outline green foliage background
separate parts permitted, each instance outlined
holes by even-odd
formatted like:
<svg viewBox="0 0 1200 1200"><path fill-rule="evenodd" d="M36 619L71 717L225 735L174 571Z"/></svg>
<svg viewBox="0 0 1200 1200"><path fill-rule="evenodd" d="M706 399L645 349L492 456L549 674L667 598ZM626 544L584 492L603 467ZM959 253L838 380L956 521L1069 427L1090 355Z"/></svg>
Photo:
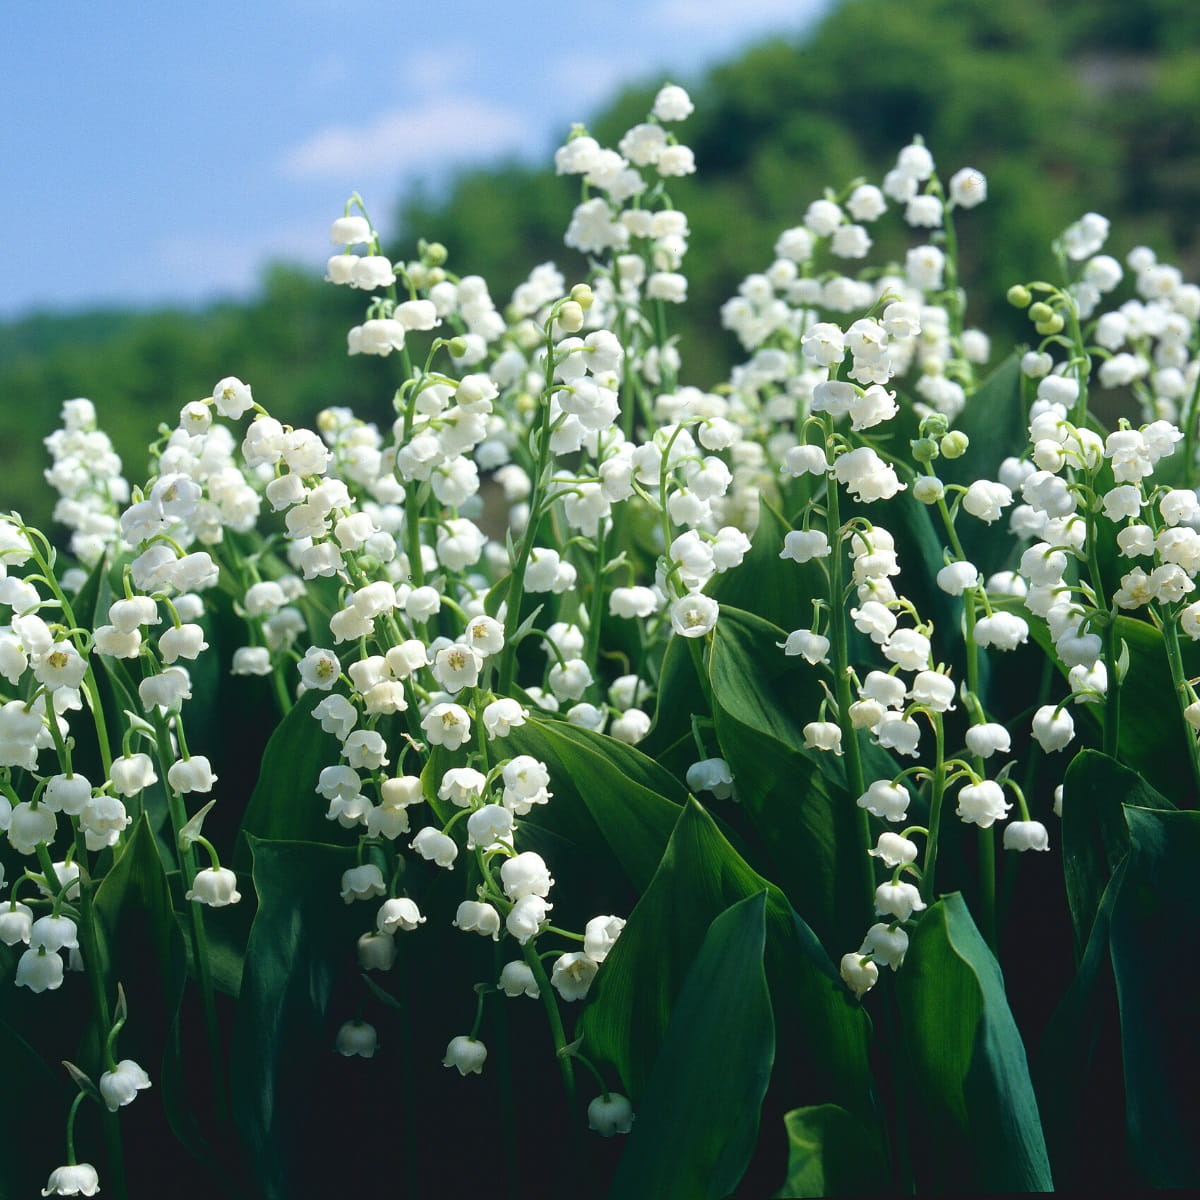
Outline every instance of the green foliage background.
<svg viewBox="0 0 1200 1200"><path fill-rule="evenodd" d="M1113 219L1118 249L1146 241L1194 275L1199 248L1194 214L1200 207L1200 8L1190 0L1006 0L845 0L803 37L770 40L699 77L678 79L694 91L698 110L680 132L695 151L700 172L670 189L691 222L690 303L676 318L685 355L684 381L711 387L737 358L737 344L718 330L717 310L745 274L769 265L774 240L822 190L861 175L877 180L914 133L922 133L945 173L974 164L990 177L986 217L970 223L962 250L973 305L968 317L994 333L1023 331L1001 301L1008 283L1050 271L1048 241L1087 208ZM325 285L314 273L281 264L267 270L256 298L199 309L38 314L0 326L0 511L15 507L30 519L47 522L52 501L39 475L46 462L40 440L54 428L62 400L83 394L94 400L131 478L143 474L146 444L157 426L227 373L246 379L273 414L299 423L329 404L348 404L367 419L387 420L391 386L387 362L346 358L344 330L359 318L362 297ZM462 172L445 194L411 194L399 200L395 256L410 257L420 235L446 243L453 271L485 275L499 304L534 264L553 258L570 274L579 261L560 242L578 187L544 168L508 162ZM660 79L621 92L590 124L608 145L644 115Z"/></svg>

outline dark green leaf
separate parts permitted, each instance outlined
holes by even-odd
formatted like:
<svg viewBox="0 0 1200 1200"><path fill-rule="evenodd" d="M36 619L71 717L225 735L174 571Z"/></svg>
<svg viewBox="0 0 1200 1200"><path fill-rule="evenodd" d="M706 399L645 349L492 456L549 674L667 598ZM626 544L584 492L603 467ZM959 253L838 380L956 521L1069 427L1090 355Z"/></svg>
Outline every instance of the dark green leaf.
<svg viewBox="0 0 1200 1200"><path fill-rule="evenodd" d="M265 841L248 835L259 907L250 934L233 1038L232 1093L235 1119L265 1193L272 1198L297 1194L297 1183L288 1174L289 1146L295 1116L318 1102L307 1085L309 1056L331 1053L332 1036L325 1027L325 1013L340 966L353 962L355 938L369 920L339 899L340 874L355 863L352 850L306 843Z"/></svg>
<svg viewBox="0 0 1200 1200"><path fill-rule="evenodd" d="M775 1196L780 1200L804 1197L820 1197L850 1194L883 1194L889 1189L887 1165L878 1130L844 1109L830 1103L790 1111L784 1117L789 1147L787 1179Z"/></svg>
<svg viewBox="0 0 1200 1200"><path fill-rule="evenodd" d="M918 1191L1044 1191L1052 1188L1048 1158L1022 1040L1008 1006L1000 968L976 928L961 896L955 893L930 906L914 932L904 966L894 977L900 1012L901 1073L911 1122L913 1165Z"/></svg>
<svg viewBox="0 0 1200 1200"><path fill-rule="evenodd" d="M761 1105L770 1077L775 1045L771 1002L763 963L766 891L738 902L714 919L683 982L657 1057L637 1109L635 1124L609 1193L613 1200L691 1200L702 1197L720 1200L736 1187L755 1148Z"/></svg>
<svg viewBox="0 0 1200 1200"><path fill-rule="evenodd" d="M532 718L502 739L507 752L532 755L547 765L554 797L548 805L534 809L527 820L575 845L592 848L605 845L632 885L640 891L646 887L658 864L686 794L680 782L635 748L565 722Z"/></svg>
<svg viewBox="0 0 1200 1200"><path fill-rule="evenodd" d="M998 465L1006 456L1021 456L1028 447L1026 410L1021 394L1021 376L1018 356L1013 354L1000 364L969 400L953 426L967 434L971 443L966 453L957 460L938 459L934 465L936 473L947 482L967 485L979 478L994 479ZM1013 544L1006 520L1002 519L988 525L968 515L958 521L957 528L967 556L986 576L1008 566Z"/></svg>
<svg viewBox="0 0 1200 1200"><path fill-rule="evenodd" d="M709 590L722 607L745 610L773 624L789 630L810 623L812 599L827 596L828 586L826 575L817 559L803 565L780 557L786 535L793 526L765 501L760 504L759 522L752 539L751 549L737 569L718 575Z"/></svg>
<svg viewBox="0 0 1200 1200"><path fill-rule="evenodd" d="M324 698L324 694L314 690L304 694L274 731L264 751L257 782L245 812L234 855L235 865L239 871L248 870L250 858L247 842L249 836L266 840L308 841L317 843L348 844L349 838L336 822L326 819L327 804L315 791L321 770L341 761L339 744L333 734L326 734L312 715L313 708Z"/></svg>
<svg viewBox="0 0 1200 1200"><path fill-rule="evenodd" d="M1133 851L1111 920L1110 943L1120 1016L1130 1154L1141 1182L1152 1187L1188 1188L1200 1177L1200 1152L1194 1123L1195 1067L1200 1060L1200 1029L1197 1025L1195 1003L1200 991L1200 964L1195 953L1194 883L1195 865L1200 859L1200 812L1153 811L1126 806Z"/></svg>
<svg viewBox="0 0 1200 1200"><path fill-rule="evenodd" d="M826 947L845 947L861 939L864 919L868 916L862 883L865 848L862 844L855 799L848 791L842 761L826 753L804 750L803 724L815 719L822 694L818 682L818 669L784 655L778 646L783 636L780 630L746 613L724 609L713 635L709 672L715 704L717 737L733 773L738 797L761 842L766 868ZM862 740L860 744L869 778L891 778L897 769L887 752Z"/></svg>
<svg viewBox="0 0 1200 1200"><path fill-rule="evenodd" d="M682 811L659 868L600 973L581 1023L589 1056L608 1063L617 1071L628 1094L637 1102L641 1096L687 972L713 919L730 906L767 888L767 968L781 1039L789 1039L789 1088L800 1091L804 1100L831 1098L858 1112L869 1113L865 1017L859 1005L850 1001L836 971L807 926L796 917L779 890L755 873L734 851L705 811L692 800Z"/></svg>
<svg viewBox="0 0 1200 1200"><path fill-rule="evenodd" d="M1077 755L1066 772L1063 786L1062 829L1065 884L1074 928L1077 957L1088 941L1101 898L1118 863L1127 855L1130 844L1129 830L1122 806L1127 804L1156 809L1172 807L1136 773L1098 751L1085 749Z"/></svg>

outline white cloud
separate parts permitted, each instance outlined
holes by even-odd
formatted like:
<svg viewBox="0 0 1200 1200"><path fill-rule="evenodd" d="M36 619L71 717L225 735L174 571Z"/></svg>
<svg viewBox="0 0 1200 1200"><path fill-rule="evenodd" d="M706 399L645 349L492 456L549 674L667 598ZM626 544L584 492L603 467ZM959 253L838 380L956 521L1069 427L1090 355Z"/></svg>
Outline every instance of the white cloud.
<svg viewBox="0 0 1200 1200"><path fill-rule="evenodd" d="M551 87L566 103L558 103L559 108L570 107L575 119L580 119L587 110L611 99L622 84L636 78L657 63L649 54L640 62L629 53L619 58L582 52L555 54L548 68L548 80Z"/></svg>
<svg viewBox="0 0 1200 1200"><path fill-rule="evenodd" d="M646 12L647 21L655 26L700 33L727 35L744 31L747 35L773 28L788 32L805 25L830 6L831 0L660 0Z"/></svg>
<svg viewBox="0 0 1200 1200"><path fill-rule="evenodd" d="M323 262L328 249L324 241L327 229L315 222L310 225L253 230L176 232L156 240L151 253L152 275L164 278L185 279L192 294L248 294L258 285L262 265L273 260L312 262L316 273L318 260Z"/></svg>
<svg viewBox="0 0 1200 1200"><path fill-rule="evenodd" d="M280 166L286 176L301 179L329 178L354 183L385 174L389 177L420 167L475 157L488 157L532 143L537 132L523 115L506 107L468 96L447 96L428 99L380 113L364 125L332 126L319 131L283 155Z"/></svg>

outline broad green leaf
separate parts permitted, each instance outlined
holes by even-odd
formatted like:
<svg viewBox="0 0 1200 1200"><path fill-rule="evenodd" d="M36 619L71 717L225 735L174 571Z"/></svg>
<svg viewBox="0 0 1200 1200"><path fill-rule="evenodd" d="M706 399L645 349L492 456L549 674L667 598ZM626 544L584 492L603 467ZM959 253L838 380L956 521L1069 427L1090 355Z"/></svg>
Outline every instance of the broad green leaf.
<svg viewBox="0 0 1200 1200"><path fill-rule="evenodd" d="M231 1080L234 1117L264 1192L269 1198L296 1195L299 1184L288 1176L289 1147L298 1115L322 1102L308 1087L310 1055L331 1053L332 1035L325 1027L325 1013L338 971L353 962L355 940L364 925L364 916L339 898L340 875L356 861L352 850L308 843L268 841L251 836L247 838L259 906L250 934L234 1030Z"/></svg>
<svg viewBox="0 0 1200 1200"><path fill-rule="evenodd" d="M721 605L722 613L728 608L747 611L773 624L789 630L810 623L812 614L811 600L827 595L828 583L820 563L815 560L802 564L780 557L786 535L793 526L765 501L760 504L759 522L752 539L751 549L739 567L716 577L708 590Z"/></svg>
<svg viewBox="0 0 1200 1200"><path fill-rule="evenodd" d="M11 1024L6 1015L0 1017L0 1063L4 1064L4 1077L14 1088L19 1080L20 1118L0 1121L0 1197L36 1196L46 1181L50 1166L60 1161L62 1125L75 1091L62 1067L54 1070L43 1056L25 1039L23 1026ZM17 956L8 947L0 946L0 987L11 992L14 987L6 959L11 959L14 967Z"/></svg>
<svg viewBox="0 0 1200 1200"><path fill-rule="evenodd" d="M312 715L312 710L324 697L323 693L312 690L303 696L277 726L264 751L256 785L245 812L235 848L234 861L238 871L248 871L250 859L248 837L277 841L302 841L340 845L349 844L349 838L337 822L326 819L327 803L314 791L322 769L341 762L340 747L333 734L326 734Z"/></svg>
<svg viewBox="0 0 1200 1200"><path fill-rule="evenodd" d="M663 657L657 685L657 695L653 726L647 738L638 746L644 753L670 769L677 767L680 778L698 757L692 734L692 718L712 716L686 639L674 636L669 642Z"/></svg>
<svg viewBox="0 0 1200 1200"><path fill-rule="evenodd" d="M918 1192L1043 1191L1052 1189L1049 1162L1023 1044L1007 1002L1000 968L975 926L960 894L953 894L931 905L914 931L906 960L894 979L900 1014L898 1075L905 1080L905 1102L911 1123L913 1166Z"/></svg>
<svg viewBox="0 0 1200 1200"><path fill-rule="evenodd" d="M816 717L821 697L817 669L784 655L778 647L782 632L747 613L725 609L714 632L709 667L719 743L732 770L741 807L758 835L765 870L782 887L792 904L828 948L857 945L869 913L863 883L866 846L862 844L856 798L848 792L842 760L828 754L804 750L803 725ZM891 778L897 770L888 753L862 739L860 745L869 778Z"/></svg>
<svg viewBox="0 0 1200 1200"><path fill-rule="evenodd" d="M1130 667L1120 688L1119 739L1116 756L1170 802L1184 804L1194 792L1186 739L1194 736L1186 725L1176 702L1162 633L1147 622L1124 616L1116 617L1114 637L1128 648ZM1001 601L1000 607L1018 610L1029 622L1032 638L1057 662L1045 621L1029 617L1018 603ZM1078 728L1086 723L1096 730L1097 742L1105 712L1104 705L1084 704L1073 708ZM1065 678L1066 670L1060 666L1060 672Z"/></svg>
<svg viewBox="0 0 1200 1200"><path fill-rule="evenodd" d="M1192 877L1200 843L1200 813L1125 805L1122 810L1127 827L1127 853L1116 865L1097 905L1077 975L1049 1026L1038 1055L1039 1090L1046 1102L1056 1167L1061 1160L1065 1184L1096 1177L1097 1157L1116 1186L1132 1191L1146 1187L1190 1187L1200 1172L1200 1160L1193 1129L1194 1063L1200 1059L1200 1036L1195 1023L1195 997L1200 987L1196 956L1186 949L1193 940ZM1111 1098L1117 1081L1124 1078L1125 1128L1113 1121ZM1071 791L1064 795L1064 822L1074 806L1079 821L1087 818L1085 794Z"/></svg>
<svg viewBox="0 0 1200 1200"><path fill-rule="evenodd" d="M781 1047L787 1046L784 1086L804 1102L830 1098L858 1112L869 1112L865 1014L851 999L809 927L797 918L780 891L753 871L730 846L708 814L693 800L683 809L659 867L599 975L580 1024L589 1056L612 1065L635 1104L640 1099L688 970L712 921L731 905L766 888L767 966Z"/></svg>
<svg viewBox="0 0 1200 1200"><path fill-rule="evenodd" d="M682 984L656 1060L638 1105L633 1130L608 1194L615 1200L720 1200L735 1189L753 1153L758 1131L760 1110L771 1073L775 1044L773 1016L764 965L766 891L762 891L733 905L713 920Z"/></svg>
<svg viewBox="0 0 1200 1200"><path fill-rule="evenodd" d="M1085 749L1077 755L1066 772L1063 785L1062 832L1065 883L1074 929L1076 953L1080 955L1088 941L1101 898L1116 867L1129 851L1130 837L1123 804L1158 809L1171 808L1170 804L1133 771L1096 750Z"/></svg>
<svg viewBox="0 0 1200 1200"><path fill-rule="evenodd" d="M934 464L935 471L945 482L967 485L978 479L995 479L999 464L1006 456L1020 456L1028 447L1026 410L1021 394L1021 376L1018 356L1013 354L997 367L968 401L953 426L969 435L970 446L963 456L955 460L938 459ZM960 517L956 526L967 556L986 576L1009 565L1013 542L1006 520L1002 519L989 525L967 514Z"/></svg>
<svg viewBox="0 0 1200 1200"><path fill-rule="evenodd" d="M825 1104L790 1111L784 1118L789 1147L787 1177L783 1186L775 1195L777 1200L855 1194L883 1194L889 1190L887 1164L878 1129L837 1105Z"/></svg>
<svg viewBox="0 0 1200 1200"><path fill-rule="evenodd" d="M1089 936L1075 976L1046 1029L1031 1065L1057 1187L1068 1191L1080 1187L1085 1180L1106 1179L1114 1186L1128 1181L1123 1114L1114 1109L1114 1083L1120 1080L1118 1022L1113 1001L1114 989L1109 944L1112 912L1118 900L1128 864L1127 858L1118 863L1094 911Z"/></svg>
<svg viewBox="0 0 1200 1200"><path fill-rule="evenodd" d="M172 1133L197 1160L197 1169L209 1168L227 1195L239 1193L218 1160L216 1134L206 1137L196 1096L213 1094L204 1021L184 1022L182 1008L189 953L172 905L170 888L156 839L143 813L115 863L95 892L95 911L103 942L104 971L110 996L118 983L123 984L131 1014L117 1045L117 1058L133 1058L149 1068L156 1087L144 1103L162 1106ZM145 1165L132 1158L129 1164L131 1181L143 1186ZM188 927L195 917L206 923L211 915L204 911L193 913L189 906L182 918Z"/></svg>
<svg viewBox="0 0 1200 1200"><path fill-rule="evenodd" d="M1200 991L1200 969L1195 952L1194 875L1200 856L1200 811L1170 812L1125 806L1133 850L1111 921L1110 944L1120 1018L1130 1156L1141 1183L1153 1187L1188 1188L1200 1177L1200 1153L1194 1123L1195 1066L1200 1060L1200 1030L1196 1018L1196 998Z"/></svg>
<svg viewBox="0 0 1200 1200"><path fill-rule="evenodd" d="M531 755L545 763L550 773L553 800L530 813L529 822L579 847L593 848L605 845L630 882L640 892L647 886L660 860L686 794L680 782L635 748L565 722L532 718L502 739L506 752Z"/></svg>
<svg viewBox="0 0 1200 1200"><path fill-rule="evenodd" d="M124 1056L138 1058L137 1048L156 1062L162 1055L183 994L187 957L182 935L173 910L169 887L153 833L144 814L133 826L116 861L95 891L94 910L101 938L101 960L111 1005L118 982L124 986L132 1016L118 1044Z"/></svg>

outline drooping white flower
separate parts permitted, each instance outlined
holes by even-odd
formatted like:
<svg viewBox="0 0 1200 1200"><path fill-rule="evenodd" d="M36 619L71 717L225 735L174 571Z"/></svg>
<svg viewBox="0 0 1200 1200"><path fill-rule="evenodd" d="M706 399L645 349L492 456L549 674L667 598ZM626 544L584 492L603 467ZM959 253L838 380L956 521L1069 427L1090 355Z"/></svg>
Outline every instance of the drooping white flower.
<svg viewBox="0 0 1200 1200"><path fill-rule="evenodd" d="M614 1092L594 1098L587 1107L588 1128L604 1137L630 1133L635 1117L631 1103L624 1095Z"/></svg>
<svg viewBox="0 0 1200 1200"><path fill-rule="evenodd" d="M874 962L882 963L896 972L903 963L909 942L908 934L901 928L892 928L884 923L876 923L869 928L860 949L859 954L871 954Z"/></svg>
<svg viewBox="0 0 1200 1200"><path fill-rule="evenodd" d="M584 999L587 994L599 968L599 964L583 952L571 952L562 955L554 962L551 973L551 984L564 1000L570 1002Z"/></svg>
<svg viewBox="0 0 1200 1200"><path fill-rule="evenodd" d="M875 893L875 911L882 916L892 916L901 921L909 920L913 912L925 909L926 905L915 886L902 882L887 882L878 886Z"/></svg>
<svg viewBox="0 0 1200 1200"><path fill-rule="evenodd" d="M1005 828L1003 839L1003 848L1022 852L1028 850L1049 851L1049 842L1048 831L1040 821L1011 821Z"/></svg>
<svg viewBox="0 0 1200 1200"><path fill-rule="evenodd" d="M1033 735L1047 754L1064 748L1073 739L1075 732L1074 722L1069 712L1064 709L1057 709L1052 705L1044 705L1035 713L1032 724Z"/></svg>
<svg viewBox="0 0 1200 1200"><path fill-rule="evenodd" d="M717 799L725 799L732 795L734 779L728 763L723 758L711 758L696 762L689 767L686 774L686 784L693 792L708 791Z"/></svg>
<svg viewBox="0 0 1200 1200"><path fill-rule="evenodd" d="M514 960L505 964L500 973L498 985L508 998L514 998L523 995L536 999L540 996L540 990L531 968L523 960Z"/></svg>
<svg viewBox="0 0 1200 1200"><path fill-rule="evenodd" d="M889 869L915 862L918 852L916 844L900 834L889 832L884 832L878 835L876 846L867 853L871 856L879 858Z"/></svg>
<svg viewBox="0 0 1200 1200"><path fill-rule="evenodd" d="M125 1059L117 1063L116 1067L103 1073L99 1081L99 1091L109 1111L114 1112L133 1101L138 1091L150 1088L152 1084L149 1075L135 1060Z"/></svg>
<svg viewBox="0 0 1200 1200"><path fill-rule="evenodd" d="M439 867L451 870L458 853L458 847L453 839L433 826L427 826L419 830L409 847L414 850L424 859L435 862Z"/></svg>
<svg viewBox="0 0 1200 1200"><path fill-rule="evenodd" d="M457 1036L450 1041L443 1059L443 1067L455 1067L463 1077L471 1073L481 1074L488 1053L485 1044L469 1036Z"/></svg>
<svg viewBox="0 0 1200 1200"><path fill-rule="evenodd" d="M499 940L501 924L500 914L491 903L471 901L463 901L458 906L453 925L463 931L475 932L482 936L491 937L494 942Z"/></svg>
<svg viewBox="0 0 1200 1200"><path fill-rule="evenodd" d="M93 1196L100 1190L98 1172L92 1164L85 1162L69 1164L55 1168L50 1174L46 1187L40 1192L43 1197L58 1195L67 1196L79 1195L86 1196Z"/></svg>
<svg viewBox="0 0 1200 1200"><path fill-rule="evenodd" d="M979 783L965 786L958 792L958 805L955 813L964 823L975 824L981 828L989 828L995 821L1003 819L1012 806L1004 798L1002 787L993 780L984 780Z"/></svg>
<svg viewBox="0 0 1200 1200"><path fill-rule="evenodd" d="M346 1057L357 1056L372 1058L378 1046L378 1037L375 1027L356 1018L344 1023L339 1029L335 1038L335 1050Z"/></svg>
<svg viewBox="0 0 1200 1200"><path fill-rule="evenodd" d="M213 907L223 907L239 902L242 896L237 889L236 875L232 870L215 866L197 871L191 888L185 894L185 899Z"/></svg>
<svg viewBox="0 0 1200 1200"><path fill-rule="evenodd" d="M872 959L864 957L861 952L852 952L843 956L839 965L839 973L842 979L858 999L878 983L878 967Z"/></svg>
<svg viewBox="0 0 1200 1200"><path fill-rule="evenodd" d="M346 870L342 876L340 896L348 904L386 894L387 890L380 868L376 864L366 863Z"/></svg>

